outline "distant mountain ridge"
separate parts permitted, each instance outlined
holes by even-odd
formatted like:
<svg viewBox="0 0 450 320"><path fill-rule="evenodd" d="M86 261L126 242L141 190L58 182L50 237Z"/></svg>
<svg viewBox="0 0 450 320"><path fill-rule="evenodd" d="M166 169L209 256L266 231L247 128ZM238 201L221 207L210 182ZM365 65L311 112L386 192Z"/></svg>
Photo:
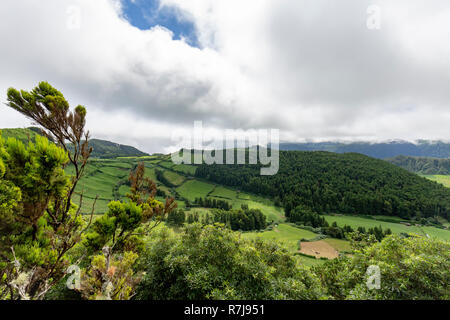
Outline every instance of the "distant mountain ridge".
<svg viewBox="0 0 450 320"><path fill-rule="evenodd" d="M93 147L93 151L90 157L99 158L133 157L148 156L149 154L141 151L134 147L120 144L112 142L106 140L96 139L90 139L89 142L90 146ZM31 127L29 128L22 128L4 129L0 129L3 138L13 137L23 142L24 143L28 143L29 140L34 141L36 136L40 134L40 129L36 127Z"/></svg>
<svg viewBox="0 0 450 320"><path fill-rule="evenodd" d="M400 155L408 156L421 157L450 158L450 143L447 143L440 141L433 142L429 141L421 140L415 143L404 141L380 142L381 143L359 142L346 143L338 142L320 142L316 143L312 142L302 143L280 143L280 150L287 151L327 151L337 153L359 153L376 158L382 159L393 158Z"/></svg>

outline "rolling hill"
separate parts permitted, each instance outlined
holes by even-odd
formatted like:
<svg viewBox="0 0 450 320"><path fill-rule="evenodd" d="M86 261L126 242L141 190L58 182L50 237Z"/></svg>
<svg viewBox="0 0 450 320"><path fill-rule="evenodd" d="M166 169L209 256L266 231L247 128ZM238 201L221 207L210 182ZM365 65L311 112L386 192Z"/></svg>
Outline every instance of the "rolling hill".
<svg viewBox="0 0 450 320"><path fill-rule="evenodd" d="M1 133L1 135L4 139L8 139L9 137L16 138L16 139L22 141L25 145L29 141L33 142L35 141L35 137L36 135L40 135L41 133L40 129L36 127L31 127L27 128L20 128L4 129L0 129Z"/></svg>
<svg viewBox="0 0 450 320"><path fill-rule="evenodd" d="M450 214L450 190L441 185L409 172L383 160L376 159L360 154L349 153L341 154L325 152L280 151L280 168L278 174L271 176L260 176L259 166L251 165L201 165L196 172L197 177L209 180L218 183L238 188L245 191L267 196L273 199L284 207L287 217L293 208L300 205L309 208L318 213L338 213L397 216L404 218L409 218L419 214L428 217L437 215L447 218Z"/></svg>
<svg viewBox="0 0 450 320"><path fill-rule="evenodd" d="M450 143L446 143L441 141L430 141L420 140L414 143L403 141L397 141L376 143L364 142L343 143L337 142L301 143L280 143L280 150L289 151L326 151L338 153L361 153L376 158L382 159L395 157L399 155L421 157L450 158Z"/></svg>
<svg viewBox="0 0 450 320"><path fill-rule="evenodd" d="M313 239L322 239L323 235L304 229L286 221L285 211L271 199L267 196L253 192L245 192L242 187L230 187L195 176L198 166L192 165L176 165L170 162L170 157L161 155L154 155L144 157L112 159L92 159L89 163L87 172L78 185L77 193L84 192L82 213L90 213L95 197L99 196L95 208L95 213L100 214L106 212L108 202L115 199L126 200L125 196L129 189L127 181L129 172L138 162L144 162L147 176L155 181L159 190L157 194L157 199L164 202L165 196L171 196L175 198L179 207L184 209L187 215L198 215L204 218L212 210L193 203L195 198L199 197L227 201L235 210L246 204L250 209L259 209L266 216L269 227L263 231L243 232L243 238L261 238L269 240L275 239L284 241L293 255L299 251L299 241L313 241L309 245L314 247L315 251L320 252L324 241L328 241L338 251L346 251L348 241L329 238L318 241ZM374 214L369 215L355 214L351 215L347 213L343 214L323 215L331 223L336 221L339 226L350 225L354 228L380 226L391 229L395 233L412 233L422 236L429 236L447 240L450 239L450 231L429 224L417 226L418 221L414 222L392 216L388 217ZM311 256L296 255L302 263L313 266L324 262ZM427 180L386 163L389 168L397 170L417 178L422 182ZM365 184L363 179L352 183ZM345 156L348 165L354 166ZM79 199L77 195L74 200L77 204ZM384 161L372 159L378 162L384 163ZM445 226L448 221L442 220ZM432 181L428 184L435 185ZM378 172L374 172L375 178Z"/></svg>
<svg viewBox="0 0 450 320"><path fill-rule="evenodd" d="M425 157L399 156L396 157L387 159L385 159L389 162L393 164L401 167L411 172L412 172L424 175L450 175L450 158L444 159Z"/></svg>
<svg viewBox="0 0 450 320"><path fill-rule="evenodd" d="M119 157L135 157L148 156L148 154L139 150L134 147L120 144L104 140L96 139L90 139L90 144L93 148L93 152L91 155L92 158L100 158L109 159ZM30 139L33 143L36 135L40 134L40 129L35 127L31 127L27 128L0 129L2 134L3 138L13 137L27 144Z"/></svg>

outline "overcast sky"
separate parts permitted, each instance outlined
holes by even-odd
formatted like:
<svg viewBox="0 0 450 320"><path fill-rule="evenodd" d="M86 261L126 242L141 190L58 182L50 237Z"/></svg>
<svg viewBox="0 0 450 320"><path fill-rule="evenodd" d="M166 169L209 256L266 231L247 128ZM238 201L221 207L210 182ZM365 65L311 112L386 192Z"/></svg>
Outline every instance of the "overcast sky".
<svg viewBox="0 0 450 320"><path fill-rule="evenodd" d="M29 126L29 122L21 115L5 106L7 87L31 90L39 81L46 80L63 92L72 106L85 105L88 110L88 127L94 137L132 145L148 152L166 152L173 143L170 136L175 128L192 128L195 120L202 120L204 127L219 129L279 128L282 141L325 140L450 139L450 2L446 0L338 0L160 0L44 0L1 0L0 8L0 128Z"/></svg>

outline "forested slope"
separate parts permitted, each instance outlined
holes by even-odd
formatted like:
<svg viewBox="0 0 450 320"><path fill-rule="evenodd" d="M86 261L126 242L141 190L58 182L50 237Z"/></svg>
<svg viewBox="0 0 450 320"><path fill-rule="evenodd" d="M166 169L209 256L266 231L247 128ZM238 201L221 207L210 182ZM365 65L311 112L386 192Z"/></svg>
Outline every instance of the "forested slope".
<svg viewBox="0 0 450 320"><path fill-rule="evenodd" d="M260 176L259 165L202 165L197 168L196 177L205 178L218 183L237 187L243 190L272 197L285 208L288 217L291 210L299 205L308 207L319 213L331 212L338 213L399 216L405 218L416 216L431 216L438 215L448 218L450 214L450 190L445 188L441 185L416 175L385 161L376 159L360 154L341 154L321 152L280 151L280 168L278 174L271 176Z"/></svg>
<svg viewBox="0 0 450 320"><path fill-rule="evenodd" d="M134 147L120 144L104 140L96 139L90 139L89 142L90 146L94 149L91 155L92 158L101 158L110 159L118 157L131 157L148 156L148 154L139 150ZM0 129L3 138L7 139L8 137L12 137L17 139L27 145L29 141L34 142L36 135L41 135L41 130L36 127L30 127L28 128L22 128Z"/></svg>
<svg viewBox="0 0 450 320"><path fill-rule="evenodd" d="M423 157L399 156L385 160L391 163L412 172L427 175L450 175L450 159L444 159Z"/></svg>

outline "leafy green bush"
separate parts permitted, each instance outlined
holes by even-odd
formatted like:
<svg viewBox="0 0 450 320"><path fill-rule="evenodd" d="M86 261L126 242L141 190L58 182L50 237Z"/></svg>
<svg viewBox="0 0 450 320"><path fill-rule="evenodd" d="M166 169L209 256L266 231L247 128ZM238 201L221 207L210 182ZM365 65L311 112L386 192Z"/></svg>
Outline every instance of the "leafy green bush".
<svg viewBox="0 0 450 320"><path fill-rule="evenodd" d="M227 229L220 225L213 226L209 225L203 227L198 224L191 224L186 227L181 234L175 234L166 228L158 231L150 241L144 255L141 259L140 266L147 271L137 290L136 299L150 300L171 299L201 300L212 299L317 299L323 296L316 277L307 270L296 266L296 262L286 249L273 242L265 242L261 240L250 241L242 239L239 234Z"/></svg>

